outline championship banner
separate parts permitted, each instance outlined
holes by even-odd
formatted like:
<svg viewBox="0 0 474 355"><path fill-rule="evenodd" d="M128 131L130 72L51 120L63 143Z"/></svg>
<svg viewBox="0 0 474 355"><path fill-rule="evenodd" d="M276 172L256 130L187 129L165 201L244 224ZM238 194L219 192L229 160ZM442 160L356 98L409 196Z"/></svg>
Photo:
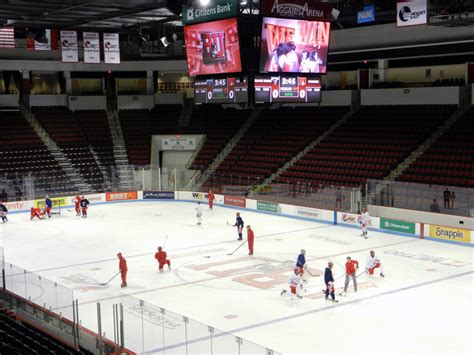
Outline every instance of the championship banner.
<svg viewBox="0 0 474 355"><path fill-rule="evenodd" d="M213 0L209 5L205 7L199 6L195 6L183 7L182 18L182 23L185 25L193 24L202 22L206 22L232 17L236 17L238 13L238 5L236 0Z"/></svg>
<svg viewBox="0 0 474 355"><path fill-rule="evenodd" d="M263 16L302 19L310 21L331 21L332 17L332 6L328 3L316 3L310 0L261 0L261 12Z"/></svg>
<svg viewBox="0 0 474 355"><path fill-rule="evenodd" d="M79 60L78 54L77 31L60 31L61 40L61 44L62 62L66 62L75 63Z"/></svg>
<svg viewBox="0 0 474 355"><path fill-rule="evenodd" d="M83 32L83 36L84 58L84 63L96 64L100 63L100 46L99 33Z"/></svg>
<svg viewBox="0 0 474 355"><path fill-rule="evenodd" d="M193 151L196 150L196 139L194 138L166 138L162 139L162 150L189 150Z"/></svg>
<svg viewBox="0 0 474 355"><path fill-rule="evenodd" d="M119 37L118 33L104 33L103 36L104 59L104 62L108 64L120 64L120 56Z"/></svg>
<svg viewBox="0 0 474 355"><path fill-rule="evenodd" d="M397 3L397 26L402 27L426 24L428 16L427 0L399 0Z"/></svg>
<svg viewBox="0 0 474 355"><path fill-rule="evenodd" d="M446 227L444 226L430 225L429 234L430 237L438 239L458 241L467 243L471 242L470 234L471 232L469 230L457 228Z"/></svg>

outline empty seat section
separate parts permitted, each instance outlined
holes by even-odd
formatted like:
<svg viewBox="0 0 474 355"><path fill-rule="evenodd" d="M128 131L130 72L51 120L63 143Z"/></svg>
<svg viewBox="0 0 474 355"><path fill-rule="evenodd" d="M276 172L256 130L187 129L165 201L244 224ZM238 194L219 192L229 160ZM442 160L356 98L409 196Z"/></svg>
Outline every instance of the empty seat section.
<svg viewBox="0 0 474 355"><path fill-rule="evenodd" d="M454 125L449 129L439 138L416 160L396 179L400 181L439 185L446 185L464 187L474 187L474 141L473 137L474 127L474 108L472 108L458 119Z"/></svg>
<svg viewBox="0 0 474 355"><path fill-rule="evenodd" d="M308 152L278 178L278 182L302 182L316 184L358 186L365 183L367 179L380 179L385 177L428 137L441 124L457 109L453 105L400 105L398 106L363 106L345 122L326 137L314 148Z"/></svg>

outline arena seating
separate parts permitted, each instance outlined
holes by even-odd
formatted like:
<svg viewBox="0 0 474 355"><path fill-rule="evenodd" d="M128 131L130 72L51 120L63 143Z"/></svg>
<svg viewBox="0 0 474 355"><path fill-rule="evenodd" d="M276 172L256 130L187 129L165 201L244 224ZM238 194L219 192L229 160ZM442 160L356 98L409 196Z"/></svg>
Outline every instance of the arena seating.
<svg viewBox="0 0 474 355"><path fill-rule="evenodd" d="M90 354L90 352L83 350L78 351L60 342L54 338L27 324L17 320L3 307L0 311L0 350L2 354L72 354Z"/></svg>
<svg viewBox="0 0 474 355"><path fill-rule="evenodd" d="M191 123L193 131L196 133L206 134L206 139L203 145L193 163L191 169L199 170L208 166L220 152L245 121L250 114L250 110L223 109L217 105L207 105L195 109L193 115Z"/></svg>
<svg viewBox="0 0 474 355"><path fill-rule="evenodd" d="M216 170L208 181L213 183L252 184L268 177L288 161L327 129L350 108L347 107L305 108L281 108L277 110L267 110L256 120L247 132ZM227 179L232 175L233 181Z"/></svg>
<svg viewBox="0 0 474 355"><path fill-rule="evenodd" d="M457 109L453 105L414 105L408 106L398 105L396 106L364 106L314 148L306 154L278 178L278 182L298 182L328 185L358 186L365 183L368 178L377 179L385 177L417 147L445 120Z"/></svg>
<svg viewBox="0 0 474 355"><path fill-rule="evenodd" d="M0 153L2 157L0 160L0 171L5 174L8 181L17 186L22 186L24 176L30 173L35 177L35 185L50 191L59 187L66 188L65 192L67 192L68 181L64 173L54 158L49 152L47 148L20 112L11 110L13 111L1 111L0 148ZM9 196L13 196L15 191L10 190Z"/></svg>
<svg viewBox="0 0 474 355"><path fill-rule="evenodd" d="M178 132L178 122L182 107L181 105L158 105L152 110L140 109L120 110L119 115L130 164L135 165L145 165L150 164L151 134L174 134Z"/></svg>
<svg viewBox="0 0 474 355"><path fill-rule="evenodd" d="M474 187L474 140L471 133L474 132L474 108L472 108L452 126L446 133L433 143L433 144L428 150L409 166L397 180L401 181L414 182L428 184L437 184L464 187Z"/></svg>
<svg viewBox="0 0 474 355"><path fill-rule="evenodd" d="M33 112L42 125L72 163L79 171L86 182L91 185L94 191L101 191L104 187L104 177L98 164L91 150L97 148L101 153L97 155L100 162L104 164L113 164L112 143L106 120L105 112L97 111L90 111L74 113L65 107L34 107Z"/></svg>

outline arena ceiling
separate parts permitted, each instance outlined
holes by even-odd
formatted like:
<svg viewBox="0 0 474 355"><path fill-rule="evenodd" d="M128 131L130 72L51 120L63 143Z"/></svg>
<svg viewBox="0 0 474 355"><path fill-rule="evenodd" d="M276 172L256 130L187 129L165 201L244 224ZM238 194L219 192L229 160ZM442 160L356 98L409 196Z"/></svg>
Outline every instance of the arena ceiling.
<svg viewBox="0 0 474 355"><path fill-rule="evenodd" d="M176 21L179 17L177 12L181 7L184 1L174 0L56 0L0 0L0 24L14 24L16 29L32 27L71 29L87 29L102 30L119 29L142 26L151 23Z"/></svg>

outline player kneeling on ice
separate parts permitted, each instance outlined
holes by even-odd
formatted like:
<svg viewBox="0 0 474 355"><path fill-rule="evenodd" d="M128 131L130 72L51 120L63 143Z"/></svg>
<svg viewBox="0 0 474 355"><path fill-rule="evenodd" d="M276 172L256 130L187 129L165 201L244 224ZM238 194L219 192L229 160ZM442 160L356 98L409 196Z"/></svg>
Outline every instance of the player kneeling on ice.
<svg viewBox="0 0 474 355"><path fill-rule="evenodd" d="M325 299L329 301L329 295L331 295L331 300L334 302L338 302L335 298L335 293L334 280L332 272L333 263L328 261L328 265L325 270L324 278L326 286L325 295Z"/></svg>
<svg viewBox="0 0 474 355"><path fill-rule="evenodd" d="M4 223L8 221L7 216L8 210L6 206L3 202L0 202L0 217L2 218L2 222Z"/></svg>
<svg viewBox="0 0 474 355"><path fill-rule="evenodd" d="M293 301L295 295L299 299L303 298L301 294L302 286L302 282L301 277L297 268L295 268L293 273L289 278L290 297ZM284 289L281 291L281 295L283 295L288 292L286 291L288 290Z"/></svg>
<svg viewBox="0 0 474 355"><path fill-rule="evenodd" d="M80 202L80 205L82 209L82 218L87 218L87 211L90 203L83 195Z"/></svg>
<svg viewBox="0 0 474 355"><path fill-rule="evenodd" d="M200 202L197 202L197 207L195 208L196 212L197 221L197 225L201 225L202 224L202 220L203 210Z"/></svg>
<svg viewBox="0 0 474 355"><path fill-rule="evenodd" d="M384 278L383 267L379 259L375 256L375 252L372 250L366 260L366 271L368 275L373 275L376 268L380 268L380 276Z"/></svg>
<svg viewBox="0 0 474 355"><path fill-rule="evenodd" d="M35 216L36 217L41 220L42 219L44 214L43 213L40 208L37 208L31 207L30 212L30 220L33 220Z"/></svg>
<svg viewBox="0 0 474 355"><path fill-rule="evenodd" d="M163 273L163 269L164 265L168 265L168 270L170 270L171 269L170 264L170 260L167 259L167 254L164 250L163 252L162 246L158 247L158 251L159 252L155 253L155 258L158 262L159 266L159 271Z"/></svg>

